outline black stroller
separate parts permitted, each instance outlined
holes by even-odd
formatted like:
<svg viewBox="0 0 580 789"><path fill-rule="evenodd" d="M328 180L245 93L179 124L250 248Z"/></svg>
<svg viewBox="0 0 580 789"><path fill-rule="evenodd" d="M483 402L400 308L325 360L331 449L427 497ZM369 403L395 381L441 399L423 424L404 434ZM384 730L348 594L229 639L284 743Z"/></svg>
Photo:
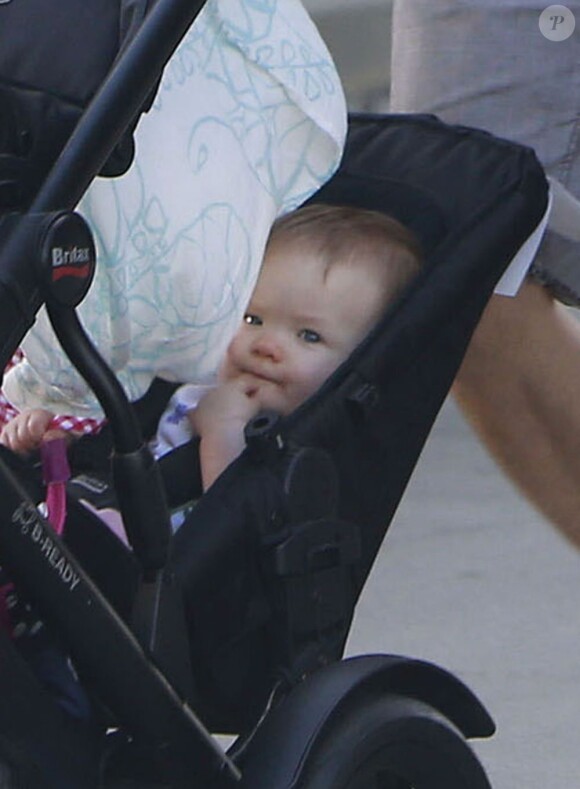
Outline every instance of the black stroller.
<svg viewBox="0 0 580 789"><path fill-rule="evenodd" d="M377 208L394 215L418 233L427 252L428 266L377 328L311 399L287 418L262 413L246 427L247 450L202 497L176 536L170 540L167 507L197 497L195 440L155 464L144 445L172 389L159 380L134 408L84 335L74 309L86 291L86 280L50 285L51 248L92 247L89 228L70 210L114 149L123 156L136 117L178 41L204 4L187 0L158 0L78 123L52 169L39 187L30 178L55 160L66 136L29 169L14 167L0 184L5 213L0 217L0 360L3 370L44 301L63 348L99 397L111 428L74 446L73 466L107 487L109 471L132 547L127 551L77 499L74 480L70 483L69 519L64 539L58 539L35 506L43 494L36 470L3 449L0 455L1 502L0 557L12 580L67 646L81 680L100 709L99 725L85 730L72 724L22 659L12 641L0 630L0 754L9 786L42 789L117 787L246 787L250 789L485 789L490 784L465 739L492 735L495 726L485 709L461 682L439 667L403 656L370 655L340 660L357 598L483 308L504 268L545 216L548 189L533 152L473 130L446 126L431 116L353 116L341 171L312 199ZM4 162L27 161L5 138ZM209 732L238 735L225 752ZM18 91L3 90L4 107L18 110Z"/></svg>

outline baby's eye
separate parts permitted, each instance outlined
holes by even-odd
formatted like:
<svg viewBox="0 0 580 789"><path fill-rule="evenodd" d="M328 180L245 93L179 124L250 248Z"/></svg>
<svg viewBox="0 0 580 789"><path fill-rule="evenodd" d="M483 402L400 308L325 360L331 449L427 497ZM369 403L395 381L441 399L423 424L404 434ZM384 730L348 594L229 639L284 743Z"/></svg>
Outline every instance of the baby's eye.
<svg viewBox="0 0 580 789"><path fill-rule="evenodd" d="M298 336L306 342L309 343L318 343L322 341L322 336L317 332L313 330L307 329L302 329L298 332Z"/></svg>
<svg viewBox="0 0 580 789"><path fill-rule="evenodd" d="M244 322L249 325L258 326L262 325L262 320L258 316L254 314L246 313L243 318Z"/></svg>

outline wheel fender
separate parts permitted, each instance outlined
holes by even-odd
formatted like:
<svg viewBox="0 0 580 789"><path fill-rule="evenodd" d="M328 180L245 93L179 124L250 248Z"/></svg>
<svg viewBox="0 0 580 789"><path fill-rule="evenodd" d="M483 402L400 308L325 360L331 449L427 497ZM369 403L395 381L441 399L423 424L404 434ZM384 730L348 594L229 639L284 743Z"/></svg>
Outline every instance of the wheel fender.
<svg viewBox="0 0 580 789"><path fill-rule="evenodd" d="M253 789L289 789L294 786L294 779L316 739L327 725L344 711L370 695L389 694L417 699L433 707L449 720L466 738L491 736L495 730L494 722L482 704L467 686L451 673L432 663L401 656L389 655L366 655L350 658L324 667L296 686L280 705L269 714L254 738L237 761L243 776L241 786Z"/></svg>

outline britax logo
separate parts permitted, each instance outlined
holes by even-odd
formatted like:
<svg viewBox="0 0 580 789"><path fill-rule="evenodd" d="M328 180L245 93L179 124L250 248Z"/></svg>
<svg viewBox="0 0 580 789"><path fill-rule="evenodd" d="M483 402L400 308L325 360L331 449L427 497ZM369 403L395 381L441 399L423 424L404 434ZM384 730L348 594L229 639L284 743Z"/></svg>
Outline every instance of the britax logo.
<svg viewBox="0 0 580 789"><path fill-rule="evenodd" d="M57 267L65 265L72 265L89 262L90 258L90 249L87 247L77 247L75 246L71 249L65 249L61 247L56 247L52 249L52 263L53 267Z"/></svg>
<svg viewBox="0 0 580 789"><path fill-rule="evenodd" d="M88 274L90 269L89 264L91 260L91 249L88 247L79 247L75 246L68 249L61 247L53 247L51 251L52 255L52 276L53 282L65 276L84 277Z"/></svg>

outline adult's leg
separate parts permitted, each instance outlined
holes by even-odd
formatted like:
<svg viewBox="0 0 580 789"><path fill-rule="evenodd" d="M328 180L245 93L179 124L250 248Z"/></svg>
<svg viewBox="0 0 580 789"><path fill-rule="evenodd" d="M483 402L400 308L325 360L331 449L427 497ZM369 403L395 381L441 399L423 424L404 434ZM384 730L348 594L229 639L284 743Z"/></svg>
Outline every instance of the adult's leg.
<svg viewBox="0 0 580 789"><path fill-rule="evenodd" d="M493 296L476 331L453 388L457 401L480 437L509 476L527 496L576 546L580 548L580 329L578 321L567 308L553 300L545 288L527 280L515 298Z"/></svg>

